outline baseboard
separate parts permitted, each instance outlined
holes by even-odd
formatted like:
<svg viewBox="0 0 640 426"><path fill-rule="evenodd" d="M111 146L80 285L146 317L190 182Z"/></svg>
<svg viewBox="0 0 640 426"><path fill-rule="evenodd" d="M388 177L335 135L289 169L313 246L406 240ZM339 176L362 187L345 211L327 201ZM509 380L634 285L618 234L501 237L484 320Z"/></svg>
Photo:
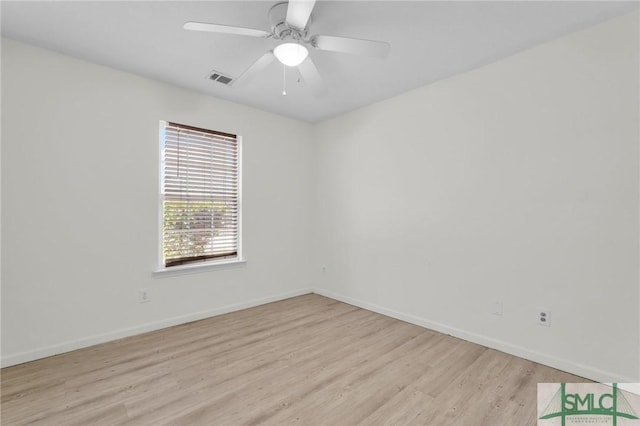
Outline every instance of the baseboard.
<svg viewBox="0 0 640 426"><path fill-rule="evenodd" d="M397 311L364 301L323 289L313 289L314 293L387 316L449 335L525 359L582 377L599 382L608 383L614 382L619 383L632 383L638 381L630 377L622 376L618 374L556 357L551 355L531 350L527 348L502 341L416 316Z"/></svg>
<svg viewBox="0 0 640 426"><path fill-rule="evenodd" d="M102 334L79 339L20 353L3 356L0 363L3 368L63 353L122 338L203 319L278 301L302 295L312 293L310 288L293 291L256 299L212 309L161 320Z"/></svg>
<svg viewBox="0 0 640 426"><path fill-rule="evenodd" d="M140 325L111 332L79 339L20 353L3 356L0 363L3 368L118 339L228 313L310 293L314 293L394 318L414 324L532 361L595 381L604 382L632 383L637 381L632 378L619 375L614 373L531 350L527 348L502 341L413 315L401 312L324 289L302 289L294 291L283 293L207 310Z"/></svg>

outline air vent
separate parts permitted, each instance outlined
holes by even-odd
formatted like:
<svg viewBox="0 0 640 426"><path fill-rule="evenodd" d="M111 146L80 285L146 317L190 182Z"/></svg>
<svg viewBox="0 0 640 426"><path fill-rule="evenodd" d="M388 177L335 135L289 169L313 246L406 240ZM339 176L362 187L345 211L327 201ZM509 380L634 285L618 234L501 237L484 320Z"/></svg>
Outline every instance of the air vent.
<svg viewBox="0 0 640 426"><path fill-rule="evenodd" d="M232 81L233 83L233 78L216 71L212 71L210 75L209 74L209 79L216 82L226 85L231 85Z"/></svg>

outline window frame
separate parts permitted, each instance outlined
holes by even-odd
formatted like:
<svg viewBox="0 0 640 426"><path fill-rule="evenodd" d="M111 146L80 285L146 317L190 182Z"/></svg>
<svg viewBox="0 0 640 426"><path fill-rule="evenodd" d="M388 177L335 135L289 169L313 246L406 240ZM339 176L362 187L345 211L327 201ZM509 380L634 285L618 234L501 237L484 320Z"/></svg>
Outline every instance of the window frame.
<svg viewBox="0 0 640 426"><path fill-rule="evenodd" d="M233 268L233 267L245 264L246 260L243 255L243 246L242 219L243 215L242 202L242 156L243 137L236 134L238 178L237 187L237 253L235 257L229 257L213 258L165 267L163 250L164 218L163 167L163 150L164 142L162 138L164 128L166 127L167 123L176 123L175 121L163 120L159 120L158 131L158 153L157 162L158 190L157 194L158 198L157 208L158 216L157 228L158 233L157 238L157 265L153 271L153 275L158 276L203 272L209 270ZM188 124L179 124L185 127L190 127L207 131L222 133L221 131L212 130L197 126L192 126Z"/></svg>

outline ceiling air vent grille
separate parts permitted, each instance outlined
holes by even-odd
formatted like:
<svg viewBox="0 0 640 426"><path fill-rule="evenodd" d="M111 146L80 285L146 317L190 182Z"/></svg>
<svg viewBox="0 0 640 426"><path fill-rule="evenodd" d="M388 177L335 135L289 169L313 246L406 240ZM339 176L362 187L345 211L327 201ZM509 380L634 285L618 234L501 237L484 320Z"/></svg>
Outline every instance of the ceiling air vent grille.
<svg viewBox="0 0 640 426"><path fill-rule="evenodd" d="M212 71L209 76L209 79L216 82L226 85L231 85L232 81L233 83L233 78L229 76L223 74L217 71Z"/></svg>

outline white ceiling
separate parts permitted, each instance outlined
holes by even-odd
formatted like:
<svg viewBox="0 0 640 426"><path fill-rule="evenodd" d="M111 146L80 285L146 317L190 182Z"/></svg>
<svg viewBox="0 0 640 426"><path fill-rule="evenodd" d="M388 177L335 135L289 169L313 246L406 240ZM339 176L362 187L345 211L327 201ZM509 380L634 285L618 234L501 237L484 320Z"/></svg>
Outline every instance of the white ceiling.
<svg viewBox="0 0 640 426"><path fill-rule="evenodd" d="M525 2L381 1L318 1L313 12L310 33L388 41L392 49L386 60L322 51L311 51L311 56L330 90L325 94L316 98L299 78L297 69L287 69L287 96L281 96L283 66L275 61L257 78L228 87L206 79L213 69L236 78L265 52L273 48L276 43L272 40L186 31L181 28L186 21L199 21L269 30L268 11L278 1L92 1L5 1L0 2L2 35L7 37L222 98L310 122L316 122L483 65L546 41L631 11L638 8L638 2L529 1Z"/></svg>

